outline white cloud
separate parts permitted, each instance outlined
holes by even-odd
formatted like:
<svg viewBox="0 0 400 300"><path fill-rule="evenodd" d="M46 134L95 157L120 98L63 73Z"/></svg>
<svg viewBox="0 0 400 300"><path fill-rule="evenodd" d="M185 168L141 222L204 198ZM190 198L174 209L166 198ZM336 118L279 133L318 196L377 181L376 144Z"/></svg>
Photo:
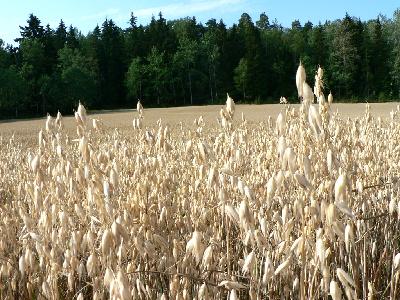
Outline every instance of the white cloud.
<svg viewBox="0 0 400 300"><path fill-rule="evenodd" d="M82 15L81 20L89 20L102 19L102 18L114 16L118 14L119 13L119 9L115 8L111 8L106 10L95 14L83 16Z"/></svg>
<svg viewBox="0 0 400 300"><path fill-rule="evenodd" d="M161 6L152 7L139 9L133 11L135 16L140 17L151 17L152 15L156 15L161 11L165 16L170 17L178 17L182 15L191 15L204 12L211 11L224 8L232 8L232 5L236 5L241 3L245 0L201 0L197 1L194 0L190 1L185 1L177 2Z"/></svg>

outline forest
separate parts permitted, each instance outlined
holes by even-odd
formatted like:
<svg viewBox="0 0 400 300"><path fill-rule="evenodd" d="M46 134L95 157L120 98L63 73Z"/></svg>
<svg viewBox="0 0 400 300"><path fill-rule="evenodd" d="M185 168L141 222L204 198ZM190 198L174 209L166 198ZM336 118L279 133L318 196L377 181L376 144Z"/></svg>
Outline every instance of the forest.
<svg viewBox="0 0 400 300"><path fill-rule="evenodd" d="M0 118L44 115L48 112L53 114L59 110L64 114L71 114L79 101L91 109L133 108L139 98L145 107L218 104L225 100L227 91L238 103L277 103L282 95L287 97L292 104L298 102L294 75L300 60L305 67L309 84L313 84L315 72L319 65L325 70L324 88L327 93L331 90L336 100L360 102L371 101L390 101L400 99L400 8L390 18L380 15L375 19L364 21L347 14L341 19L315 24L308 22L303 24L294 19L290 28L285 28L276 20L270 20L267 14L263 12L255 22L247 13L243 13L237 23L228 27L223 20L211 19L204 24L191 17L167 21L161 13L152 17L148 25L139 25L133 12L125 28L119 28L112 19L107 19L85 35L78 28L60 21L57 29L45 24L33 14L29 15L26 24L20 26L20 37L16 38L14 45L6 44L0 39Z"/></svg>

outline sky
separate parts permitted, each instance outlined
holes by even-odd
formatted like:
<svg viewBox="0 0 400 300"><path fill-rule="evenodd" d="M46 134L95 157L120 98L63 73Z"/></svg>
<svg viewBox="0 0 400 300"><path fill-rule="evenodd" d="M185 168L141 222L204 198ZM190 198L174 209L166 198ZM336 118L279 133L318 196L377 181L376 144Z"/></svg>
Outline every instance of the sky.
<svg viewBox="0 0 400 300"><path fill-rule="evenodd" d="M167 20L190 16L195 16L198 21L204 23L211 18L222 19L229 26L237 22L243 12L247 12L252 18L254 22L258 20L260 13L266 12L271 22L274 18L285 27L290 27L293 20L298 19L303 24L309 20L314 24L323 23L327 20L336 20L344 17L346 12L364 21L375 18L380 14L386 15L389 19L393 16L393 12L400 7L400 0L305 0L301 1L285 0L264 1L258 0L149 0L145 1L131 0L116 0L112 1L100 0L95 1L81 0L0 0L0 38L7 43L16 44L12 41L19 36L19 25L25 25L29 14L33 13L41 20L43 25L49 24L53 28L57 27L61 17L67 25L71 24L85 34L92 30L97 24L101 25L106 18L113 19L117 25L123 28L127 28L131 11L138 17L138 22L144 25L148 24L152 15L157 16L158 12L162 11L164 16Z"/></svg>

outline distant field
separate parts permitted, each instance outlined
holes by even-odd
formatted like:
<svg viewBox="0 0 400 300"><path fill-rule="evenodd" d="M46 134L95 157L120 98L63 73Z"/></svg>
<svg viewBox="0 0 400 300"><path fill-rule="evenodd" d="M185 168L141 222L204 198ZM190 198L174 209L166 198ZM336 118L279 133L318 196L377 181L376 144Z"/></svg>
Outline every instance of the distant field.
<svg viewBox="0 0 400 300"><path fill-rule="evenodd" d="M194 119L203 116L205 122L211 122L216 124L219 111L222 105L212 105L210 106L176 107L170 108L159 108L145 109L145 117L144 126L151 126L155 124L157 120L161 118L165 124L173 125L182 122L188 125L193 123ZM240 118L243 111L249 122L259 122L268 119L268 116L275 118L284 107L282 104L267 104L263 105L236 105L236 118ZM40 128L44 128L45 122L45 117L39 119L0 121L0 133L8 133L15 132L15 133L29 136L32 134L36 135ZM108 112L90 114L90 117L100 119L106 127L115 127L124 128L132 126L132 119L137 116L136 110L126 110L124 111ZM362 116L365 111L365 103L347 104L339 103L332 106L334 112L338 111L342 117L348 117L352 118ZM374 116L389 117L390 111L396 109L398 102L392 102L388 103L371 103L371 111ZM75 129L75 124L73 116L63 118L66 129ZM297 103L294 107L298 108Z"/></svg>

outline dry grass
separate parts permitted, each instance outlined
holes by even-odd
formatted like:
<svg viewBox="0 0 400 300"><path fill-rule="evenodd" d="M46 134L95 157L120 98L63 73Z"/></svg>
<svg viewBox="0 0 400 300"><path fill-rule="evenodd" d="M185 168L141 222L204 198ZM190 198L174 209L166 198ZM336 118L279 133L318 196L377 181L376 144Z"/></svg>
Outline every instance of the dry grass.
<svg viewBox="0 0 400 300"><path fill-rule="evenodd" d="M0 123L0 298L43 299L219 299L341 299L341 295L351 299L398 298L400 200L399 202L400 120L396 103L382 104L341 104L316 106L307 112L298 105L236 105L236 110L221 110L220 106L194 107L144 110L141 129L133 129L131 121L139 115L132 111L88 115L87 126L71 117L63 119L64 129L60 130L50 125L46 132L44 119ZM94 118L100 120L100 129L94 129L90 123Z"/></svg>

